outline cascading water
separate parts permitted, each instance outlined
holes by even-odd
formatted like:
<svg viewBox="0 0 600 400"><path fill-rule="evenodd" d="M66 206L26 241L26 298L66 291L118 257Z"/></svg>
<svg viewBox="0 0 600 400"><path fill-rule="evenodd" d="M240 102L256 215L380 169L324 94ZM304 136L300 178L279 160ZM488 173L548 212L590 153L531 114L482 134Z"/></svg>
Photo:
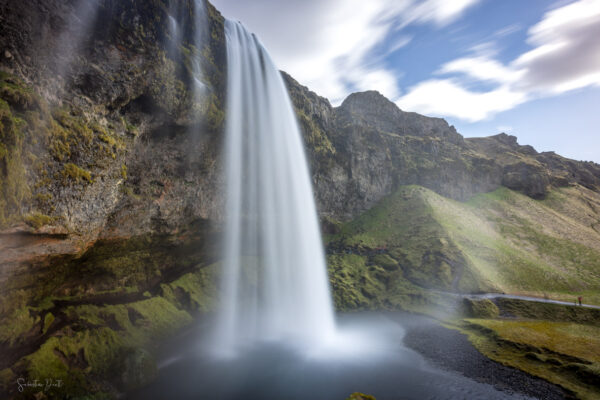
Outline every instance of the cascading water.
<svg viewBox="0 0 600 400"><path fill-rule="evenodd" d="M169 40L166 45L167 51L170 57L179 62L184 63L181 48L184 43L190 45L194 48L193 52L200 52L204 47L207 41L208 30L207 13L205 0L192 0L193 15L191 19L185 18L186 13L189 13L189 4L182 2L171 2L168 14L168 30ZM199 103L205 103L206 86L204 72L200 60L199 54L189 57L191 66L192 84L191 90L195 101ZM192 42L186 43L188 38L184 37L186 30L193 32L190 38ZM185 23L192 23L192 27L186 27Z"/></svg>
<svg viewBox="0 0 600 400"><path fill-rule="evenodd" d="M263 340L282 340L289 343L313 346L329 341L334 335L335 327L325 261L314 198L301 136L286 88L279 72L261 43L238 22L226 21L225 25L227 45L228 76L226 138L225 148L226 170L226 198L224 246L224 273L221 290L221 307L217 323L217 352L226 355L235 355L241 347Z"/></svg>

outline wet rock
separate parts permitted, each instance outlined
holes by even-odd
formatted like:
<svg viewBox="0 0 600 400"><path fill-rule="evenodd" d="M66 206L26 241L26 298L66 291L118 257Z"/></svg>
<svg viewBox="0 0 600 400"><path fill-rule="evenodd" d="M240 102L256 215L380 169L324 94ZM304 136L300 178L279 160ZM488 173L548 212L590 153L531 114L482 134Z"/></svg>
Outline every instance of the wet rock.
<svg viewBox="0 0 600 400"><path fill-rule="evenodd" d="M127 390L143 386L156 379L158 371L155 359L153 357L150 353L143 349L138 348L130 350L124 357L122 365L119 367L121 383L124 389Z"/></svg>

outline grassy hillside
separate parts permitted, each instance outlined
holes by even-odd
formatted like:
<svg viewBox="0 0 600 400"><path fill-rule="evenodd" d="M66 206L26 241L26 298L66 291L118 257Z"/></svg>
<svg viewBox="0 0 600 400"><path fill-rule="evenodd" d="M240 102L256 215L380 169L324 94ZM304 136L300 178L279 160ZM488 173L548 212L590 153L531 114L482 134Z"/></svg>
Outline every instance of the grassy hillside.
<svg viewBox="0 0 600 400"><path fill-rule="evenodd" d="M598 339L600 310L506 299L472 301L453 298L440 292L500 292L531 295L571 301L581 295L587 303L600 305L600 194L578 186L554 189L542 200L536 200L506 188L475 196L466 202L458 202L441 196L420 186L404 186L353 221L337 225L337 233L326 237L329 265L336 307L342 309L401 308L435 315L466 334L477 349L490 358L503 364L515 367L559 385L581 399L597 398L600 393Z"/></svg>
<svg viewBox="0 0 600 400"><path fill-rule="evenodd" d="M362 296L362 306L372 300L379 304L410 287L415 293L421 288L465 292L489 291L532 295L572 301L581 294L588 303L600 305L600 194L578 186L553 190L544 200L536 200L505 188L490 193L477 195L464 203L451 200L419 186L405 186L354 220L339 226L338 233L327 237L330 271L336 292L336 303L343 308L353 308L351 303ZM351 289L356 295L346 295L345 283L350 275L355 283ZM377 293L369 298L370 292Z"/></svg>
<svg viewBox="0 0 600 400"><path fill-rule="evenodd" d="M524 320L498 319L470 319L460 323L460 329L468 335L470 340L478 350L490 358L503 364L515 367L559 385L575 394L578 399L597 399L600 394L600 329L597 318L595 323L587 323L531 319Z"/></svg>

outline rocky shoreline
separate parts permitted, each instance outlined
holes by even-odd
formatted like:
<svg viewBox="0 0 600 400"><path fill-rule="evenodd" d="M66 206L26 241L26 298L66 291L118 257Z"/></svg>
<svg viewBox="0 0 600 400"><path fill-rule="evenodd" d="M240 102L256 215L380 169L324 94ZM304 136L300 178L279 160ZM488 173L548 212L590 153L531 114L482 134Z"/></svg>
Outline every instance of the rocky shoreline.
<svg viewBox="0 0 600 400"><path fill-rule="evenodd" d="M444 327L434 320L427 318L419 318L419 323L407 322L403 319L403 325L406 329L404 344L422 355L428 360L438 366L461 374L476 381L493 385L496 389L510 393L516 393L540 399L549 400L574 399L576 398L572 393L560 387L516 369L505 366L489 359L477 351L464 334Z"/></svg>

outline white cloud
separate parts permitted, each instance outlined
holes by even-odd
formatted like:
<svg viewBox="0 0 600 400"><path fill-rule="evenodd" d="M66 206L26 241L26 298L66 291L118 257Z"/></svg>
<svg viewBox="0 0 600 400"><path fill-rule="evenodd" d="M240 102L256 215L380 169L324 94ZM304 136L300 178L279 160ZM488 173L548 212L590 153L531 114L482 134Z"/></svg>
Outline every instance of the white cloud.
<svg viewBox="0 0 600 400"><path fill-rule="evenodd" d="M502 132L507 133L511 132L513 129L513 127L512 126L502 125L501 126L497 126L497 128L496 128L498 132Z"/></svg>
<svg viewBox="0 0 600 400"><path fill-rule="evenodd" d="M289 1L267 0L213 0L214 4L225 16L241 20L251 31L255 32L268 49L278 66L321 95L328 97L334 104L338 104L350 93L359 90L378 90L388 98L396 99L400 92L395 74L382 63L382 54L378 56L377 51L383 53L383 57L410 42L410 37L400 34L390 49L380 48L382 43L400 28L409 24L428 23L442 26L456 20L467 8L481 0L368 0L293 0Z"/></svg>
<svg viewBox="0 0 600 400"><path fill-rule="evenodd" d="M518 80L522 74L522 72L511 69L492 59L482 56L475 56L477 57L463 58L454 60L443 65L437 72L438 74L460 73L481 81L491 81L499 83L509 83Z"/></svg>
<svg viewBox="0 0 600 400"><path fill-rule="evenodd" d="M519 24L511 24L496 31L493 35L495 37L500 38L508 36L521 30L522 26Z"/></svg>
<svg viewBox="0 0 600 400"><path fill-rule="evenodd" d="M506 110L531 99L550 96L589 86L600 86L600 16L600 0L579 0L546 13L540 22L528 30L528 42L534 47L506 65L493 59L494 55L488 44L484 50L476 49L476 55L457 59L442 65L436 74L454 74L452 78L428 80L411 87L407 93L396 102L401 108L424 113L455 117L472 122L488 118L498 112ZM467 89L467 85L474 80L496 83L497 87L483 92L478 92Z"/></svg>
<svg viewBox="0 0 600 400"><path fill-rule="evenodd" d="M408 8L406 13L403 17L404 23L406 24L414 22L419 22L423 23L432 22L440 26L442 26L462 15L465 10L478 2L478 0L428 0L421 2L415 2Z"/></svg>
<svg viewBox="0 0 600 400"><path fill-rule="evenodd" d="M457 81L450 79L432 79L420 83L410 89L409 93L399 99L396 103L401 109L420 112L427 115L450 116L473 122L485 119L496 113L510 109L526 101L526 94L511 91L508 87L502 87L486 92L477 92L464 89Z"/></svg>
<svg viewBox="0 0 600 400"><path fill-rule="evenodd" d="M591 85L600 85L600 0L581 0L548 12L541 21L529 30L528 42L537 47L523 54L512 63L512 68L525 70L520 86L524 90L534 91L543 94L555 94Z"/></svg>

